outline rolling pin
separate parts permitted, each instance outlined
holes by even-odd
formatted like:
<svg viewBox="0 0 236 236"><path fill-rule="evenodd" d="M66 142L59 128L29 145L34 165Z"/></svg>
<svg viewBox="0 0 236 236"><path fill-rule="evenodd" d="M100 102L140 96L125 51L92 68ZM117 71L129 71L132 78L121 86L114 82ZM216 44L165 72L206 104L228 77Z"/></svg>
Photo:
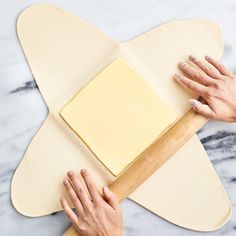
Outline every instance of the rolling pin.
<svg viewBox="0 0 236 236"><path fill-rule="evenodd" d="M129 167L117 177L115 181L110 184L109 189L115 193L120 201L125 199L149 177L167 161L173 154L195 134L208 120L208 119L197 113L192 109L191 109L159 138L152 143L149 147L145 149ZM78 234L72 225L64 234L63 236L78 236Z"/></svg>

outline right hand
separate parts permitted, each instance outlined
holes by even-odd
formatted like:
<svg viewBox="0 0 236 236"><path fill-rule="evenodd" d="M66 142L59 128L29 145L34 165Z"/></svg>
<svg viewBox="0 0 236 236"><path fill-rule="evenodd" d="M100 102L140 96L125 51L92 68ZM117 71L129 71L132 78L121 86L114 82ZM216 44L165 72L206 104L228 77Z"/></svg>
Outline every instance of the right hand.
<svg viewBox="0 0 236 236"><path fill-rule="evenodd" d="M204 57L206 61L202 61L191 55L190 54L189 59L194 65L194 66L189 63L180 63L179 67L183 73L183 75L177 73L174 77L182 86L188 89L204 99L207 102L204 104L199 101L195 99L190 99L190 102L194 110L198 113L210 119L211 119L229 122L236 122L236 76L227 69L224 65L212 58L208 56Z"/></svg>

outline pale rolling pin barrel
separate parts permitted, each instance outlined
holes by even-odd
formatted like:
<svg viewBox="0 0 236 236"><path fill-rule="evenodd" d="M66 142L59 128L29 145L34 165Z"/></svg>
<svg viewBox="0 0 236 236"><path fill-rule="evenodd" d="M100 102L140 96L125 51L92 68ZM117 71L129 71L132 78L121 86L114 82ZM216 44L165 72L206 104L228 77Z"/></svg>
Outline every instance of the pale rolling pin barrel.
<svg viewBox="0 0 236 236"><path fill-rule="evenodd" d="M131 165L122 173L117 178L109 187L117 196L120 202L126 198L139 186L159 168L185 143L206 123L208 119L198 114L191 109L169 129L158 139L140 154L133 164ZM78 236L78 234L72 225L64 234L63 236Z"/></svg>

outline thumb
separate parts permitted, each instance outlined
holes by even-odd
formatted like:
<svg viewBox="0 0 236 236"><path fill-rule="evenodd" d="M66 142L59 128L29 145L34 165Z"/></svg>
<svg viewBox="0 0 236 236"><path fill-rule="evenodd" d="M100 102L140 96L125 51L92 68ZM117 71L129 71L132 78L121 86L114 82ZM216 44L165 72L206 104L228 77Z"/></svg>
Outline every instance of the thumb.
<svg viewBox="0 0 236 236"><path fill-rule="evenodd" d="M209 106L209 105L201 103L201 102L195 99L189 99L189 101L194 111L210 119L214 119L215 115L215 113Z"/></svg>
<svg viewBox="0 0 236 236"><path fill-rule="evenodd" d="M105 201L115 210L118 210L119 208L119 202L116 196L108 187L104 186L103 189L103 193Z"/></svg>

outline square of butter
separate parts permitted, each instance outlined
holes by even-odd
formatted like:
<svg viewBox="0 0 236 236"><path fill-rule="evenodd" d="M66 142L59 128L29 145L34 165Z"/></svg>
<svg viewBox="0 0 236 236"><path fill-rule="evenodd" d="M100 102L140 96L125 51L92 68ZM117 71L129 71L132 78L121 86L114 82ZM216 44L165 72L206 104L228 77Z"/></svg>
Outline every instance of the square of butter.
<svg viewBox="0 0 236 236"><path fill-rule="evenodd" d="M142 152L156 139L177 119L177 115L167 106L149 86L143 78L121 59L115 60L99 73L80 91L68 102L60 112L60 114L65 121L84 142L95 155L110 171L113 175L117 175L136 159L138 155Z"/></svg>

